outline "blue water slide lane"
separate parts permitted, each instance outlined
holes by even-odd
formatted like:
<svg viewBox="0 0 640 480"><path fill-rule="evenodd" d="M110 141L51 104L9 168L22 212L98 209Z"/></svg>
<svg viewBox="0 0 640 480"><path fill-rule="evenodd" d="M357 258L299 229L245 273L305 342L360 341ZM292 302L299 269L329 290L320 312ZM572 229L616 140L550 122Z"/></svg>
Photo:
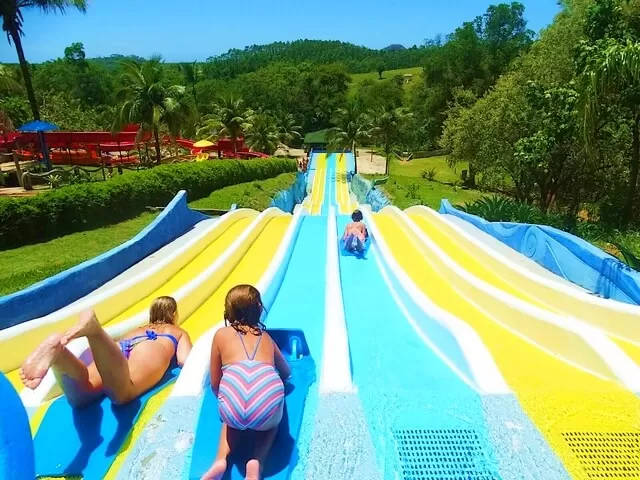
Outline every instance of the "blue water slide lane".
<svg viewBox="0 0 640 480"><path fill-rule="evenodd" d="M18 393L6 377L0 371L0 420L0 479L23 480L33 480L35 476L35 469L34 450L27 413L21 401Z"/></svg>
<svg viewBox="0 0 640 480"><path fill-rule="evenodd" d="M325 277L326 254L327 218L320 216L305 216L301 221L300 229L281 283L274 279L274 284L280 284L278 289L266 293L265 303L269 305L271 298L275 297L266 317L265 323L290 360L294 372L292 381L287 385L286 408L286 420L282 423L274 449L265 468L265 479L287 480L299 459L300 443L304 441L304 418L314 418L314 405L317 401L317 367L322 361L324 323ZM212 393L207 385L197 427L188 479L199 479L214 458L218 441L220 422L217 411L217 402ZM226 473L225 479L238 480L243 479L244 462L237 458L230 473ZM294 350L304 354L299 360L291 360Z"/></svg>
<svg viewBox="0 0 640 480"><path fill-rule="evenodd" d="M175 381L181 369L174 362L158 385L134 401L121 406L116 406L106 397L80 409L72 407L65 396L56 399L48 409L34 439L36 474L40 476L82 476L87 479L94 479L104 478L141 411L152 396Z"/></svg>
<svg viewBox="0 0 640 480"><path fill-rule="evenodd" d="M51 313L83 297L162 247L185 233L197 223L209 217L190 209L187 205L186 191L180 191L155 220L132 239L103 254L46 279L18 292L0 298L0 329L7 328Z"/></svg>
<svg viewBox="0 0 640 480"><path fill-rule="evenodd" d="M611 298L618 301L634 304L640 304L640 273L630 269L627 265L580 238L563 231L544 225L521 224L510 222L489 222L482 218L456 209L446 200L441 201L440 214L456 216L466 221L510 247L535 261L552 272L605 298Z"/></svg>
<svg viewBox="0 0 640 480"><path fill-rule="evenodd" d="M459 347L449 333L405 298L401 299L406 309L404 314L394 299L375 258L379 253L374 241L366 257L361 259L343 252L340 256L340 270L346 321L348 330L354 382L369 425L370 435L374 442L378 468L383 474L383 479L393 479L398 472L407 472L408 463L403 463L399 457L396 443L403 430L421 430L425 431L471 429L480 440L484 455L480 456L469 455L468 460L492 476L487 478L499 478L494 453L488 437L480 396L471 388L424 343L404 315L409 314L423 331L432 338L456 366L466 374L470 374ZM348 216L339 216L338 230L342 232L350 220ZM402 288L387 271L387 276L397 293L401 294Z"/></svg>

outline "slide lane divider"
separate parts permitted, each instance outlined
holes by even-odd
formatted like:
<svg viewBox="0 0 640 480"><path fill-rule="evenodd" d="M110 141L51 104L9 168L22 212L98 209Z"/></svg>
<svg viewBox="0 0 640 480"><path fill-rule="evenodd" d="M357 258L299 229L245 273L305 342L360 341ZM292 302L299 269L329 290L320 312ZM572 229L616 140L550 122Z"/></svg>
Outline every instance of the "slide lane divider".
<svg viewBox="0 0 640 480"><path fill-rule="evenodd" d="M624 383L631 391L640 392L640 369L626 353L601 331L570 317L565 317L537 307L510 295L467 272L456 262L446 254L412 222L410 218L398 208L392 206L383 208L382 213L389 213L399 219L416 238L427 248L436 254L446 266L464 281L517 310L524 312L533 318L558 327L574 334L583 339L602 360L616 377ZM560 352L552 352L556 355Z"/></svg>
<svg viewBox="0 0 640 480"><path fill-rule="evenodd" d="M260 224L265 224L270 217L287 215L276 208L269 208L256 217L247 228L220 257L190 282L182 286L172 294L178 303L181 314L181 322L187 319L210 295L224 280L228 274L239 261L239 254L245 252L261 231ZM35 390L25 389L21 392L21 398L30 415L45 401L53 397L52 393L57 393L56 382L53 372L49 370L42 382ZM114 339L121 338L132 330L148 323L148 311L143 311L122 322L106 328L107 333ZM86 338L80 338L71 342L68 347L71 352L78 357L83 358L89 350Z"/></svg>
<svg viewBox="0 0 640 480"><path fill-rule="evenodd" d="M350 359L348 336L345 317L340 273L338 244L339 240L335 207L329 206L326 246L327 252L326 274L324 350L319 388L320 394L341 393L353 393L355 389L353 384Z"/></svg>
<svg viewBox="0 0 640 480"><path fill-rule="evenodd" d="M143 474L146 469L144 455L160 443L164 444L177 438L177 443L162 452L175 452L176 458L163 459L167 471L185 478L189 478L189 467L191 460L191 450L194 440L193 435L198 421L201 404L200 400L208 383L211 347L214 335L224 324L223 319L219 319L216 324L198 338L167 399L156 416L167 414L162 425L162 436L147 424L137 437L132 451L127 457L116 475L109 475L108 478L130 478L130 474ZM261 294L267 312L273 304L287 269L300 228L302 218L309 212L299 205L294 212L292 220L272 260L256 285ZM170 412L180 411L181 415L177 417Z"/></svg>
<svg viewBox="0 0 640 480"><path fill-rule="evenodd" d="M94 308L102 324L107 323L133 303L154 291L194 258L206 247L237 221L248 216L251 210L243 209L228 213L190 240L182 247L159 261L143 272L96 295L92 295L48 315L0 331L0 349L3 353L0 357L0 370L7 372L17 369L29 354L51 334L70 328L77 320L77 315L86 309Z"/></svg>
<svg viewBox="0 0 640 480"><path fill-rule="evenodd" d="M483 242L478 240L458 225L428 207L417 206L409 208L404 212L409 216L414 213L421 216L432 218L449 228L465 241L473 244L484 253L533 284L532 286L538 290L540 296L547 294L554 296L560 294L568 296L588 306L582 311L591 319L601 318L597 326L612 336L629 342L640 347L640 329L636 327L640 315L640 306L625 303L592 295L563 282L542 276L524 267ZM611 318L611 313L620 315L619 319ZM525 256L514 250L514 255ZM619 325L623 320L627 325Z"/></svg>
<svg viewBox="0 0 640 480"><path fill-rule="evenodd" d="M362 205L361 210L372 236L376 239L376 243L382 257L392 273L417 305L428 315L449 331L457 341L462 351L469 369L474 377L470 379L465 375L461 376L462 380L480 393L491 394L510 394L511 390L504 379L488 349L476 332L467 324L450 313L437 306L417 287L395 259L372 218L372 213L368 205ZM453 371L460 371L460 368Z"/></svg>

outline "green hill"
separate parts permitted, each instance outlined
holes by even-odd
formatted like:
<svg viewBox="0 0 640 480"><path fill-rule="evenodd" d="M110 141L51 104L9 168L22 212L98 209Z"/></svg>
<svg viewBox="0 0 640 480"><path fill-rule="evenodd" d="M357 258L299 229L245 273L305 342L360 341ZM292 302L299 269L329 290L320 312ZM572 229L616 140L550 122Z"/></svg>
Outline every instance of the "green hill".
<svg viewBox="0 0 640 480"><path fill-rule="evenodd" d="M340 63L344 65L350 73L363 73L375 71L380 63L391 69L406 68L421 64L428 51L428 47L414 47L402 50L377 50L340 41L298 40L291 42L276 42L265 45L254 45L239 49L233 49L224 54L208 58L205 67L208 78L233 78L239 75L255 71L275 62L298 64L306 62L314 64L325 64Z"/></svg>

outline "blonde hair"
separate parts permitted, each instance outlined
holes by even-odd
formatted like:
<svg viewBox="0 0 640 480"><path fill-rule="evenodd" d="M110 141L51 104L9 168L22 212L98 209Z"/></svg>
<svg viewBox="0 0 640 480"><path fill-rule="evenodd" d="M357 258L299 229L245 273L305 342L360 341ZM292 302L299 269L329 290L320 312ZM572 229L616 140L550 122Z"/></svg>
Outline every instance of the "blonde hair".
<svg viewBox="0 0 640 480"><path fill-rule="evenodd" d="M175 322L177 310L177 303L173 297L167 296L162 296L153 300L150 309L149 320L149 324L174 324Z"/></svg>
<svg viewBox="0 0 640 480"><path fill-rule="evenodd" d="M224 318L234 329L240 333L246 333L245 328L257 334L266 328L260 320L261 315L264 308L261 299L260 292L254 287L250 285L239 285L232 288L228 293L225 300Z"/></svg>

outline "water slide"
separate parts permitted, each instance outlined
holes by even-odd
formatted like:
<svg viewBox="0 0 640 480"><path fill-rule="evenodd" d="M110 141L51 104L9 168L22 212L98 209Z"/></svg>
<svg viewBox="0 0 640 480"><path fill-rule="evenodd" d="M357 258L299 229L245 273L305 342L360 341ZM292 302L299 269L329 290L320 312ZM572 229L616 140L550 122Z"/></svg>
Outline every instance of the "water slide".
<svg viewBox="0 0 640 480"><path fill-rule="evenodd" d="M418 287L437 305L463 320L475 330L487 347L522 408L560 459L571 478L587 478L607 463L622 468L623 462L605 460L610 455L620 454L624 446L618 439L640 428L640 401L633 392L637 384L637 370L628 357L603 333L570 318L544 314L530 305L517 302L510 284L499 284L505 290L487 288L486 271L474 271L471 265L460 266L429 237L418 235L405 220L405 214L392 207L375 214L365 213L373 229L377 229L395 259ZM581 449L590 446L603 447L591 458L580 455ZM466 252L458 249L454 259L460 259Z"/></svg>
<svg viewBox="0 0 640 480"><path fill-rule="evenodd" d="M161 294L170 294L178 300L182 326L196 343L202 334L221 321L224 296L231 286L240 283L256 283L272 258L291 220L291 216L270 208L261 214L245 211L221 219L229 225L218 238L193 261L180 270L178 274L106 324L115 332L119 327L123 333L145 322L145 312L151 299ZM86 478L116 478L120 466L142 428L159 408L170 392L170 388L180 369L172 369L163 383L130 408L118 410L111 409L108 401L104 400L92 409L83 410L81 418L73 412L64 398L45 403L32 417L32 427L35 433L36 469L39 474L54 475L82 473ZM45 447L51 443L52 438L57 438L57 448ZM36 390L34 395L44 399L48 396ZM83 451L87 444L91 445L90 451ZM67 428L72 421L76 428ZM96 418L102 419L96 427Z"/></svg>
<svg viewBox="0 0 640 480"><path fill-rule="evenodd" d="M548 275L424 206L402 211L390 206L377 213L361 205L372 240L362 259L342 252L338 239L357 203L348 190L352 154L313 154L310 194L293 216L271 209L261 213L241 209L196 229L91 294L45 317L0 332L1 366L16 384L15 370L29 350L52 331L65 329L81 309L91 303L110 334L117 337L144 323L151 298L170 294L178 300L182 324L196 344L184 368L171 368L159 386L125 408L115 408L105 399L80 412L71 410L49 374L36 391L23 391L20 398L28 410L35 441L37 474L59 477L82 475L87 478L198 478L213 458L220 424L208 382L208 357L212 336L221 325L224 294L236 283L253 283L261 290L268 312L265 321L295 371L287 392L286 412L265 479L439 478L631 478L640 430L638 334L631 323L638 316L633 307L597 298L572 285ZM79 339L70 346L74 353L87 361L87 344ZM225 478L242 479L242 462L234 463Z"/></svg>

